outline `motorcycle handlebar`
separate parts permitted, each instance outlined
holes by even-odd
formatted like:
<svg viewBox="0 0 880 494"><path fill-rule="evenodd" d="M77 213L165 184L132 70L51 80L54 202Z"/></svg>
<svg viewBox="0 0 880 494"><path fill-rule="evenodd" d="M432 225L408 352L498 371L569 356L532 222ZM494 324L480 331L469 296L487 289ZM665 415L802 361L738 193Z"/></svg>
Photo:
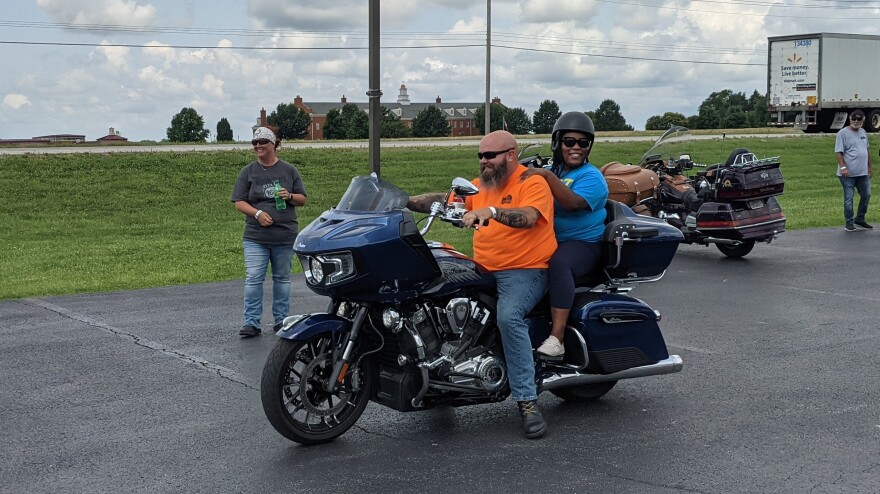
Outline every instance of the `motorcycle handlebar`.
<svg viewBox="0 0 880 494"><path fill-rule="evenodd" d="M458 228L465 228L462 220L467 211L464 207L464 203L456 202L443 204L439 202L432 203L431 211L428 222L420 232L423 236L430 228L435 218L448 223ZM486 219L482 224L474 224L471 228L477 229L480 227L488 225L490 220Z"/></svg>

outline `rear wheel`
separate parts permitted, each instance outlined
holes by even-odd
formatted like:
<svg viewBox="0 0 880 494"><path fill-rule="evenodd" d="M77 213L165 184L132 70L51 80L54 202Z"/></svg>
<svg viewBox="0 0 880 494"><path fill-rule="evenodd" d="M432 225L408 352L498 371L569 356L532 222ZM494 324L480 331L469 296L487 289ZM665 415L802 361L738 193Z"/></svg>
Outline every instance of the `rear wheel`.
<svg viewBox="0 0 880 494"><path fill-rule="evenodd" d="M754 239L749 241L744 241L738 245L728 245L717 243L716 246L725 256L732 258L740 258L750 253L755 245Z"/></svg>
<svg viewBox="0 0 880 494"><path fill-rule="evenodd" d="M360 417L370 398L372 382L372 368L366 361L356 365L356 359L345 374L343 381L333 393L325 391L324 384L330 377L334 362L331 356L334 349L341 343L329 333L304 341L280 340L267 359L261 379L261 398L264 411L269 421L278 432L292 441L307 445L329 442L346 432Z"/></svg>
<svg viewBox="0 0 880 494"><path fill-rule="evenodd" d="M551 390L551 393L564 400L572 402L582 402L591 401L599 398L611 390L616 385L617 381L609 381L600 383L586 384L559 389Z"/></svg>
<svg viewBox="0 0 880 494"><path fill-rule="evenodd" d="M871 110L867 117L866 122L866 131L871 132L877 132L880 128L880 110L874 109L876 110Z"/></svg>

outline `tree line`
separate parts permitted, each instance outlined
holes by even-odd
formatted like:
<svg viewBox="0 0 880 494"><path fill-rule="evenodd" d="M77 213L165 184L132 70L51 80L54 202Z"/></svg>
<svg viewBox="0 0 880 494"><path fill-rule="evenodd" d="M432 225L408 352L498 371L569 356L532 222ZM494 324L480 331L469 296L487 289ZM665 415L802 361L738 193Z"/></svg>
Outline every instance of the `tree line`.
<svg viewBox="0 0 880 494"><path fill-rule="evenodd" d="M645 124L645 130L663 130L675 125L696 129L727 129L765 127L770 119L767 96L755 91L748 97L743 93L726 89L711 93L700 105L696 115L687 116L675 111L649 117ZM521 107L507 107L495 102L490 105L490 131L505 129L516 135L533 134L550 134L554 123L562 114L556 101L547 99L543 101L531 116ZM381 106L381 128L381 138L432 137L450 136L451 129L442 110L432 105L418 113L410 127L385 106ZM323 133L324 139L367 139L369 134L369 116L354 103L348 103L327 113ZM281 139L302 139L308 135L311 119L307 113L292 103L280 103L267 117L267 123L279 129ZM183 108L172 120L167 132L167 140L173 142L205 142L212 132L204 127L204 119L192 108ZM584 111L593 121L597 132L633 130L621 112L620 105L611 99L604 99L596 109ZM216 141L221 142L233 142L233 132L227 119L223 116L216 126ZM481 135L484 131L485 107L481 105L476 109L474 121Z"/></svg>

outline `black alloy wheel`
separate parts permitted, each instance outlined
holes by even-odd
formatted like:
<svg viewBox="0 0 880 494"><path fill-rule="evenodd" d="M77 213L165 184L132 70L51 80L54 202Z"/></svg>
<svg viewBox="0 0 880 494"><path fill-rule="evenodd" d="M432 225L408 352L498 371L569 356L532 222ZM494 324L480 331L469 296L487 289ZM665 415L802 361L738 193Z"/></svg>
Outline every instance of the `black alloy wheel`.
<svg viewBox="0 0 880 494"><path fill-rule="evenodd" d="M356 366L356 358L345 374L343 381L332 394L323 387L332 372L334 362L331 357L333 350L341 345L342 339L331 334L323 334L306 341L280 340L267 358L261 381L261 398L264 411L269 421L276 430L290 440L306 445L330 442L344 433L356 422L363 412L371 396L373 368L365 360Z"/></svg>

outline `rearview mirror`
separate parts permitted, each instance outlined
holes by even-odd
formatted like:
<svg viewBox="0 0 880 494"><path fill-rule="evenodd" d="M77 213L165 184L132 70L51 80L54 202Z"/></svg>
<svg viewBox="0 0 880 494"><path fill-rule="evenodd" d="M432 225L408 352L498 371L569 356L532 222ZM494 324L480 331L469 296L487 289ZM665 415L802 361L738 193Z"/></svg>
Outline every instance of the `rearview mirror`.
<svg viewBox="0 0 880 494"><path fill-rule="evenodd" d="M456 177L452 182L452 191L456 194L463 197L475 195L479 192L479 188L471 182L465 179L460 177Z"/></svg>

